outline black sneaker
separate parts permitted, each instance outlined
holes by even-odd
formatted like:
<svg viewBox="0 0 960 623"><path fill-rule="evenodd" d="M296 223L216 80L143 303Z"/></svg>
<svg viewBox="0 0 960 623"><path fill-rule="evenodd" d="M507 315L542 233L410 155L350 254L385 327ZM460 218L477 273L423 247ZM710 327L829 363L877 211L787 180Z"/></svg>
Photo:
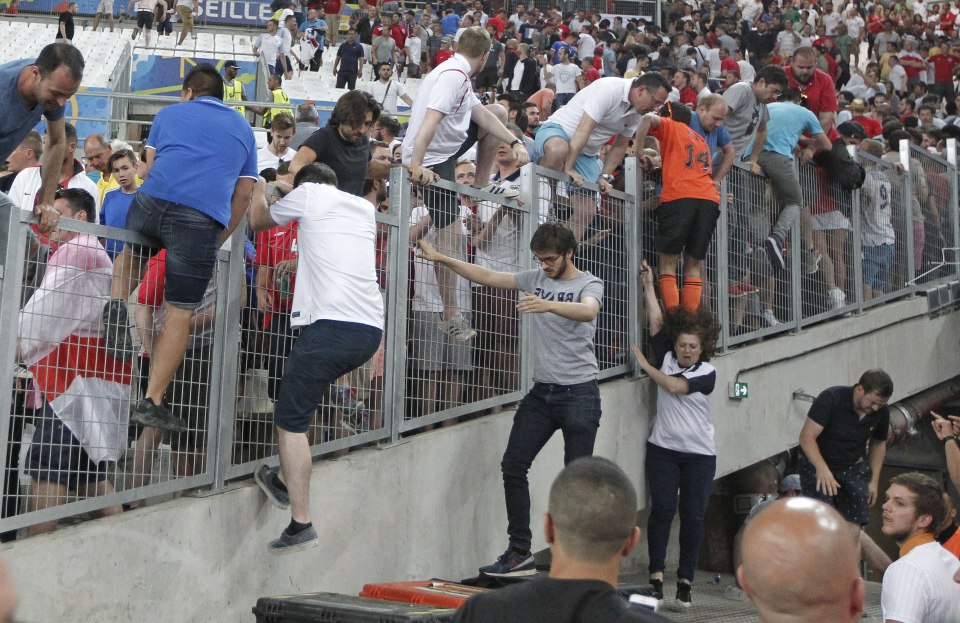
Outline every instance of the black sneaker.
<svg viewBox="0 0 960 623"><path fill-rule="evenodd" d="M480 574L492 577L517 577L533 575L536 573L535 558L531 553L521 554L508 547L508 549L494 563L484 566L479 569Z"/></svg>
<svg viewBox="0 0 960 623"><path fill-rule="evenodd" d="M268 548L271 553L275 555L281 555L291 553L319 545L318 536L314 528L312 526L295 535L290 535L286 528L279 538L274 540L269 543Z"/></svg>
<svg viewBox="0 0 960 623"><path fill-rule="evenodd" d="M103 307L102 318L104 329L104 346L108 354L113 358L119 361L127 361L133 357L133 341L130 332L130 326L127 306L124 301L117 299L112 299Z"/></svg>
<svg viewBox="0 0 960 623"><path fill-rule="evenodd" d="M658 600L659 604L662 604L663 598L663 580L651 579L650 582L653 588L653 592L652 597Z"/></svg>
<svg viewBox="0 0 960 623"><path fill-rule="evenodd" d="M675 601L675 605L679 608L684 610L689 608L692 604L691 591L691 586L688 582L677 581L677 589Z"/></svg>
<svg viewBox="0 0 960 623"><path fill-rule="evenodd" d="M783 242L776 234L772 234L764 240L764 247L769 261L772 267L781 271L786 269L786 264L784 259L782 246Z"/></svg>
<svg viewBox="0 0 960 623"><path fill-rule="evenodd" d="M279 472L279 468L272 468L262 463L256 470L254 474L255 481L270 501L273 504L282 510L289 508L289 493L277 487L274 482L274 476Z"/></svg>
<svg viewBox="0 0 960 623"><path fill-rule="evenodd" d="M144 398L137 405L132 413L130 418L131 422L138 424L145 427L151 427L179 433L184 432L188 429L187 423L181 418L174 416L163 406L157 405L149 398Z"/></svg>

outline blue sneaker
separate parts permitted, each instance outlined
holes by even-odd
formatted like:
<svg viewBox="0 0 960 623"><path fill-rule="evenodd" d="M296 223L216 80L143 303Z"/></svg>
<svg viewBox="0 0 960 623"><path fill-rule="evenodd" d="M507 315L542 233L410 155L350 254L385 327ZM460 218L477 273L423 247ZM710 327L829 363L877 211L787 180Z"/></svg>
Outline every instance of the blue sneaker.
<svg viewBox="0 0 960 623"><path fill-rule="evenodd" d="M533 575L536 573L535 557L530 553L521 554L508 547L508 549L498 558L496 562L485 566L479 569L480 574L491 577L519 577Z"/></svg>
<svg viewBox="0 0 960 623"><path fill-rule="evenodd" d="M269 542L268 549L273 555L281 555L295 552L317 546L319 543L317 534L314 528L311 526L296 535L292 535L285 529L279 538Z"/></svg>
<svg viewBox="0 0 960 623"><path fill-rule="evenodd" d="M256 470L254 474L255 481L271 503L281 510L285 510L289 508L290 501L288 492L277 487L273 481L273 477L279 472L279 468L272 468L262 463Z"/></svg>

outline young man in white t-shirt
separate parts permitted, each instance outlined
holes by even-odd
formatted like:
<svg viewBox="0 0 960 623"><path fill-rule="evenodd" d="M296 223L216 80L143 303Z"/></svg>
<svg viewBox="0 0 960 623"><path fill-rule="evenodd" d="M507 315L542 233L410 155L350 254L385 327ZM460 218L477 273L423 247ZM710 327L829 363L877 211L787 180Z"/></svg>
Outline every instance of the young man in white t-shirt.
<svg viewBox="0 0 960 623"><path fill-rule="evenodd" d="M271 206L267 205L264 180L260 178L250 207L250 224L257 232L298 221L298 256L297 279L290 316L292 325L301 331L285 363L275 413L280 463L279 469L261 465L255 473L256 481L272 503L283 509L291 507L291 521L280 537L268 545L273 554L284 554L316 545L318 538L310 520L309 489L312 461L306 433L319 403L337 378L361 366L375 354L381 341L384 318L383 300L379 291L376 273L376 207L367 200L338 190L336 174L327 165L312 163L298 170L291 192Z"/></svg>
<svg viewBox="0 0 960 623"><path fill-rule="evenodd" d="M455 55L439 65L424 78L412 110L409 125L402 146L402 163L408 167L413 183L427 185L439 179L453 181L458 158L476 144L477 148L476 168L477 178L484 189L494 193L495 189L487 185L499 143L507 140L523 165L530 159L521 140L515 138L504 125L506 110L496 104L487 109L472 90L471 77L477 75L485 65L491 46L490 34L482 28L474 27L463 32ZM459 246L459 202L456 192L429 187L424 189L424 200L438 234L437 244L442 253L454 254ZM469 340L475 332L460 312L455 295L455 279L453 273L444 267L437 267L437 279L443 303L441 330L459 340ZM517 195L504 193L505 198Z"/></svg>
<svg viewBox="0 0 960 623"><path fill-rule="evenodd" d="M581 68L570 61L569 50L564 47L559 49L559 63L551 67L552 80L556 87L555 110L568 103L580 89L584 88Z"/></svg>
<svg viewBox="0 0 960 623"><path fill-rule="evenodd" d="M398 99L403 101L407 106L412 106L413 101L399 81L392 79L393 73L392 63L382 63L377 70L378 79L368 84L365 90L374 98L384 111L394 115L398 112L397 107Z"/></svg>
<svg viewBox="0 0 960 623"><path fill-rule="evenodd" d="M257 168L259 172L269 168L277 169L281 162L291 162L296 156L297 152L289 147L290 142L294 135L296 125L293 118L289 113L283 112L276 114L271 121L270 131L271 141L268 145L257 152Z"/></svg>
<svg viewBox="0 0 960 623"><path fill-rule="evenodd" d="M541 156L538 164L570 176L573 186L581 186L584 182L599 183L601 192L608 192L611 188L609 178L622 160L630 140L635 133L643 114L659 109L666 100L671 87L662 73L650 72L636 79L611 77L599 79L578 92L569 103L553 113L536 133L536 151ZM595 214L596 198L592 193L572 192L572 212L567 224L579 242ZM598 155L605 142L616 136L604 163Z"/></svg>

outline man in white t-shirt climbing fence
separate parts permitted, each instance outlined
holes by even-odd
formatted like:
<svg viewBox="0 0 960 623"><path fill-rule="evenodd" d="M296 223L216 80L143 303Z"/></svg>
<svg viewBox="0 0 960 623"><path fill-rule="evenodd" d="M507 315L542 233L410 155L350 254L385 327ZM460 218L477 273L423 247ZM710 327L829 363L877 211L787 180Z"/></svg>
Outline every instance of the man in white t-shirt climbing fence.
<svg viewBox="0 0 960 623"><path fill-rule="evenodd" d="M298 270L291 311L291 325L300 328L300 334L286 360L275 410L280 465L279 469L261 465L254 474L257 482L272 503L283 509L291 508L291 522L279 537L268 545L273 554L288 553L316 545L319 539L310 519L309 491L312 460L306 432L320 403L334 380L364 364L374 355L381 341L385 313L376 275L376 208L369 200L338 190L336 174L325 164L311 163L298 170L292 191L271 206L267 205L263 178L258 183L250 209L250 226L260 231L298 221Z"/></svg>
<svg viewBox="0 0 960 623"><path fill-rule="evenodd" d="M609 182L613 172L622 160L630 140L635 133L643 114L660 109L672 87L660 73L648 73L636 79L610 77L597 80L577 93L568 103L554 113L539 129L536 136L536 153L540 154L539 165L569 175L573 186L581 186L585 181L598 183L602 192L607 192L612 188ZM568 226L580 242L596 211L596 198L594 193L585 193L581 190L574 190ZM603 147L612 137L616 137L603 163L598 155Z"/></svg>
<svg viewBox="0 0 960 623"><path fill-rule="evenodd" d="M409 169L412 182L426 185L438 179L454 181L457 159L476 144L476 180L482 190L509 198L519 196L517 191L503 189L488 183L500 141L509 142L522 166L530 161L522 140L515 138L505 126L506 112L500 105L484 106L472 90L471 76L476 76L485 65L491 46L490 34L480 27L471 27L461 35L456 54L439 65L424 78L412 109L409 125L402 147L402 162ZM424 200L438 234L437 245L441 253L453 255L459 247L459 202L456 192L438 188L425 188ZM461 313L456 301L456 277L448 268L437 266L437 279L443 304L440 329L458 340L468 340L476 333Z"/></svg>

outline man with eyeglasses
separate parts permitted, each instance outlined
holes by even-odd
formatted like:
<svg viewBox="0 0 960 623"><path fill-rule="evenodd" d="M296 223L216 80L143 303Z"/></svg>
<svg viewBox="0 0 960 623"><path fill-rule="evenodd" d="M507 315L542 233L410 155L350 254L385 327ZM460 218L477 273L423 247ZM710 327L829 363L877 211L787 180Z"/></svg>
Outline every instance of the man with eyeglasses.
<svg viewBox="0 0 960 623"><path fill-rule="evenodd" d="M534 558L531 552L530 501L527 473L533 461L558 428L563 432L566 464L580 457L592 455L601 413L597 380L598 366L594 346L596 319L601 307L604 289L602 280L575 267L573 257L578 244L571 230L559 223L551 222L539 226L531 239L530 247L540 268L515 273L494 271L445 256L423 240L419 242L421 257L483 286L520 292L517 311L528 316L533 331L534 357L534 386L518 407L501 465L508 518L509 547L495 562L480 568L480 574L493 577L511 577L533 575L536 571Z"/></svg>
<svg viewBox="0 0 960 623"><path fill-rule="evenodd" d="M612 174L622 161L629 143L640 123L642 115L661 108L671 89L670 83L661 74L652 72L634 79L612 77L599 79L580 91L565 105L550 116L546 123L542 124L536 134L536 153L540 154L539 165L570 175L573 186L580 186L585 182L598 183L602 192L610 191ZM572 211L567 226L572 230L577 240L581 240L595 214L597 201L592 193L573 192ZM616 137L603 163L599 154L603 147L612 137Z"/></svg>

